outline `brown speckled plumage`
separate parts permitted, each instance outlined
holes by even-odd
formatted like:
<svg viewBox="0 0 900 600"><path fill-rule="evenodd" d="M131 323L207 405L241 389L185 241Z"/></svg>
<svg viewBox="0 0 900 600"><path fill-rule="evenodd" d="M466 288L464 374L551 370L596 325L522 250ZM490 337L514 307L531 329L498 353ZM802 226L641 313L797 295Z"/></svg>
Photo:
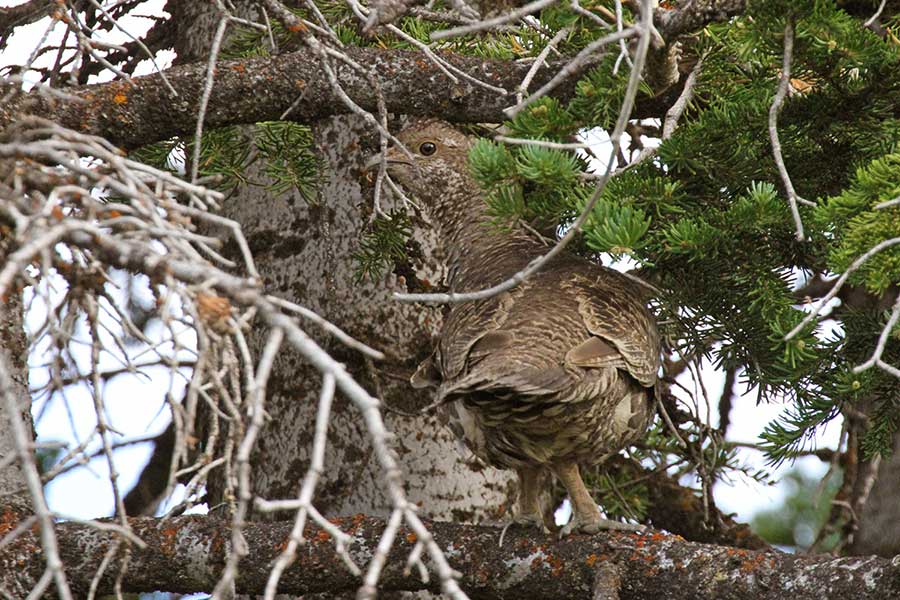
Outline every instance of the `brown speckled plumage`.
<svg viewBox="0 0 900 600"><path fill-rule="evenodd" d="M602 518L580 479L578 463L599 463L643 434L650 417L659 364L659 341L655 323L634 283L618 273L572 255L563 254L516 288L489 299L454 305L446 319L432 359L423 364L413 378L413 385L435 384L439 398L447 400L453 428L478 457L497 467L516 469L521 477L520 520L540 523L539 490L547 470L556 474L567 488L576 514L568 529L592 531L617 525ZM412 153L412 158L392 147L388 154L390 174L421 201L440 232L449 256L449 287L458 292L479 290L502 281L548 249L526 231L497 232L488 225L483 198L466 165L472 139L440 121L418 121L397 135Z"/></svg>

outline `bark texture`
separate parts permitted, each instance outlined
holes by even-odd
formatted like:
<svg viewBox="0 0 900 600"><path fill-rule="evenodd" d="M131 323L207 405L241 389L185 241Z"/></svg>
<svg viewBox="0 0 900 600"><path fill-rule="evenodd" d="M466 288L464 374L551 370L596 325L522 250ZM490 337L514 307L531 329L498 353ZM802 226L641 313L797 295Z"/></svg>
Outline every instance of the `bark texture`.
<svg viewBox="0 0 900 600"><path fill-rule="evenodd" d="M658 9L654 16L654 21L660 33L666 40L671 42L678 36L698 30L713 22L721 22L743 13L746 7L746 0L696 0L690 2L680 3L681 7L674 10Z"/></svg>
<svg viewBox="0 0 900 600"><path fill-rule="evenodd" d="M900 434L894 437L894 448L892 454L883 458L878 470L878 475L860 517L859 527L850 550L854 554L875 554L885 557L894 557L900 554L900 502L898 502L898 490L900 490Z"/></svg>
<svg viewBox="0 0 900 600"><path fill-rule="evenodd" d="M561 541L517 527L508 531L502 548L498 546L499 528L432 521L427 524L452 565L461 575L460 584L472 598L529 600L613 598L621 600L655 598L674 600L755 600L892 599L900 597L900 563L877 557L839 558L749 551L687 542L678 537L649 532L642 534L605 533L594 536L573 536ZM187 516L164 521L146 518L131 518L133 530L149 545L143 550L133 549L123 586L126 591L164 590L191 592L211 589L223 564L228 544L227 524L211 517ZM279 593L292 594L351 591L360 585L335 554L329 535L311 527L294 563L282 576ZM66 523L59 525L62 557L77 597L83 597L112 537L86 525ZM292 523L250 523L245 531L250 553L242 565L236 591L249 594L262 592L271 566L288 536ZM15 597L23 597L44 570L38 537L32 530L0 550L0 584ZM381 579L381 590L439 590L439 581L422 582L416 571L404 573L405 559L417 539L409 530L401 529ZM354 536L349 552L357 563L371 559L386 522L359 514L336 521ZM112 563L100 585L100 592L109 592L119 569Z"/></svg>

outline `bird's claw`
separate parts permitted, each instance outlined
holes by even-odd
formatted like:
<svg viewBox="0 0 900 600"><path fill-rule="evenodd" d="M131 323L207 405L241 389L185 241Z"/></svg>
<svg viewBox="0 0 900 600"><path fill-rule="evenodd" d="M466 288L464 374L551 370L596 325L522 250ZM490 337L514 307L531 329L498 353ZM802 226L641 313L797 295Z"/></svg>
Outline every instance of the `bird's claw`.
<svg viewBox="0 0 900 600"><path fill-rule="evenodd" d="M645 530L646 526L638 524L625 523L602 518L589 521L582 521L576 517L559 530L559 538L561 539L575 532L592 535L604 531L617 531L640 532Z"/></svg>
<svg viewBox="0 0 900 600"><path fill-rule="evenodd" d="M540 516L532 514L520 514L508 521L504 526L500 535L499 546L502 547L503 541L506 533L509 528L513 526L520 527L537 527L544 533L550 533L542 518Z"/></svg>

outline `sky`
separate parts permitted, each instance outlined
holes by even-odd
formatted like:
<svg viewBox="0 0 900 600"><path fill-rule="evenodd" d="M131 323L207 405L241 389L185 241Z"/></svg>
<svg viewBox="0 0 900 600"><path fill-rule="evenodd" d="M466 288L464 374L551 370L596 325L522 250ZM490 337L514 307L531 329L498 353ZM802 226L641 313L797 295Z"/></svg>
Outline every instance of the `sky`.
<svg viewBox="0 0 900 600"><path fill-rule="evenodd" d="M118 441L145 437L159 433L165 428L168 418L162 397L169 389L175 398L180 397L184 378L171 379L162 367L147 369L148 378L117 377L103 388L107 411ZM84 519L111 515L114 504L106 461L94 459L87 467L74 470L55 479L47 488L48 501L52 509L61 515ZM57 396L50 402L43 401L33 404L39 441L60 441L74 446L90 432L96 423L93 402L85 387L67 389L64 397ZM756 512L779 504L787 491L784 486L769 486L738 476L730 483L718 483L714 489L716 502L724 513L736 513L741 521L749 521ZM785 409L780 403L756 405L756 395L750 389L735 398L730 418L729 440L755 443L766 425ZM0 66L22 63L44 35L49 19L17 29L6 50L0 54ZM152 444L144 443L117 450L116 460L120 489L127 490L132 486L151 452ZM710 398L715 404L724 384L724 374L705 362L700 369ZM815 476L822 476L828 467L816 458L808 457L772 470L772 476L775 480L794 465ZM29 357L32 387L38 387L47 377L42 365L44 348L38 343ZM817 447L835 447L841 424L836 421L825 427L815 441ZM27 327L32 331L39 326L46 307L39 300L26 315ZM739 452L743 461L752 468L765 468L765 457L759 452L743 449ZM129 19L120 23L137 36L149 26L148 19ZM587 136L586 141L596 146L595 152L608 154L609 143L605 135ZM145 14L160 14L164 0L154 0L146 5ZM126 348L138 362L151 360L149 356L137 357L143 350L137 346ZM165 333L158 321L147 332L158 340ZM154 66L145 60L138 68L138 73L150 73ZM101 366L116 369L119 364L107 356ZM172 56L170 52L159 60L163 68L171 63ZM48 292L50 298L59 299L62 290L57 280L57 292ZM114 41L123 42L129 38L117 31ZM1 7L22 3L0 0ZM688 378L681 381L690 388L694 385ZM33 296L34 290L27 290L26 301ZM714 427L716 409L711 407ZM645 139L649 146L657 141ZM128 285L123 277L120 286Z"/></svg>

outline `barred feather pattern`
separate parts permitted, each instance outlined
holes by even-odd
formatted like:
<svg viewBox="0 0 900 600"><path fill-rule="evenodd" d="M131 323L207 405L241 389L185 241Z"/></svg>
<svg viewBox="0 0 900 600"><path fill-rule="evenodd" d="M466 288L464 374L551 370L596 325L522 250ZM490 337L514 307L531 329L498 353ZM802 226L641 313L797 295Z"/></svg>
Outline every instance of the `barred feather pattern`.
<svg viewBox="0 0 900 600"><path fill-rule="evenodd" d="M431 362L419 369L433 373L439 399L445 400L451 427L478 457L500 468L518 468L567 462L598 463L643 435L651 415L660 362L660 345L655 320L642 299L642 291L624 275L573 255L561 255L518 287L492 298L454 305L447 316ZM390 173L420 200L445 241L449 260L449 285L452 291L473 291L499 283L548 249L526 231L492 231L480 189L468 174L466 162L471 139L445 123L430 121L414 124L398 135L412 154L412 158L394 149L388 154Z"/></svg>
<svg viewBox="0 0 900 600"><path fill-rule="evenodd" d="M548 270L492 302L485 301L468 309L451 311L438 345L437 362L441 375L438 396L450 402L450 424L476 455L492 465L509 468L567 460L597 464L638 438L646 428L651 412L658 358L649 348L659 344L652 318L634 296L624 294L623 278L616 272L603 272L590 263L570 260ZM598 367L583 367L565 360L571 349L588 340L597 333L617 349ZM488 352L480 352L479 342L488 336L503 337ZM585 314L603 327L589 327Z"/></svg>

